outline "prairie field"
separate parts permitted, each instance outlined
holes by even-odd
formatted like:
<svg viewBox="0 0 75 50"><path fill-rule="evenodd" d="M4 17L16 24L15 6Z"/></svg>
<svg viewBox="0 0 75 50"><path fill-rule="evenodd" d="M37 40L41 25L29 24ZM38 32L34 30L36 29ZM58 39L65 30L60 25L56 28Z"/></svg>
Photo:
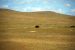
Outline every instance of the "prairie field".
<svg viewBox="0 0 75 50"><path fill-rule="evenodd" d="M75 50L75 17L73 16L72 16L61 14L56 13L52 12L18 12L10 10L6 10L2 9L0 11L0 50ZM38 27L38 28L36 27L37 25Z"/></svg>

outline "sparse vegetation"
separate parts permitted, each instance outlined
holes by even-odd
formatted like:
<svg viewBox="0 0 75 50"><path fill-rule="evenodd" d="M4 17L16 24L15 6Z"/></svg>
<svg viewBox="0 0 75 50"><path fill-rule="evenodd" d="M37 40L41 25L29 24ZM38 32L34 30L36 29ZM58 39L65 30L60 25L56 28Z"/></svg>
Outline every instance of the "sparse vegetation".
<svg viewBox="0 0 75 50"><path fill-rule="evenodd" d="M75 28L71 29L73 28L69 28L71 27L75 27L75 26L71 26L71 25L75 25L75 17L67 15L59 14L52 12L34 12L36 13L32 12L33 13L27 12L29 13L23 12L16 12L14 11L1 9L0 12L0 50L75 50ZM35 29L38 28L40 29Z"/></svg>

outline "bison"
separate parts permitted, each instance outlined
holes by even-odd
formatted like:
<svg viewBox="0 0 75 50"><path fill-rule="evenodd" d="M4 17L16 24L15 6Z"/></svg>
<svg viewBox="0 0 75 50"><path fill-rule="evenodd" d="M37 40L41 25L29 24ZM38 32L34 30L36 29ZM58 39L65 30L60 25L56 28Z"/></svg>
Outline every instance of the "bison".
<svg viewBox="0 0 75 50"><path fill-rule="evenodd" d="M71 25L70 28L75 28L75 26L73 25Z"/></svg>

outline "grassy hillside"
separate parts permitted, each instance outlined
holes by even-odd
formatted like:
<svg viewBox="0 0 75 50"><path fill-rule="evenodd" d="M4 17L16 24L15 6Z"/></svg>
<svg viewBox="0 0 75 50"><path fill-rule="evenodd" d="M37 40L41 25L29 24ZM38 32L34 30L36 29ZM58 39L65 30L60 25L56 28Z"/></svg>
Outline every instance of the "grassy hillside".
<svg viewBox="0 0 75 50"><path fill-rule="evenodd" d="M45 11L41 12L17 12L12 10L0 9L0 50L75 50L75 28L74 28L70 26L75 26L75 17L73 16L72 16L61 14L56 13L52 12ZM35 28L36 25L40 26L38 27L40 28Z"/></svg>

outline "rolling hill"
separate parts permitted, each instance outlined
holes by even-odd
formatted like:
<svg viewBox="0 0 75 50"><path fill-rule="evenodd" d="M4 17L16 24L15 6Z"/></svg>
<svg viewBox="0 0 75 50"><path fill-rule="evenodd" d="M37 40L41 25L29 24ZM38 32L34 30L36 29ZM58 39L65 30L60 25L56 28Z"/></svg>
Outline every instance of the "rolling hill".
<svg viewBox="0 0 75 50"><path fill-rule="evenodd" d="M75 50L75 27L71 27L71 26L75 26L75 16L66 15L62 14L60 14L53 12L48 11L32 12L19 12L11 10L5 9L0 9L0 50ZM37 29L36 26L39 26Z"/></svg>

